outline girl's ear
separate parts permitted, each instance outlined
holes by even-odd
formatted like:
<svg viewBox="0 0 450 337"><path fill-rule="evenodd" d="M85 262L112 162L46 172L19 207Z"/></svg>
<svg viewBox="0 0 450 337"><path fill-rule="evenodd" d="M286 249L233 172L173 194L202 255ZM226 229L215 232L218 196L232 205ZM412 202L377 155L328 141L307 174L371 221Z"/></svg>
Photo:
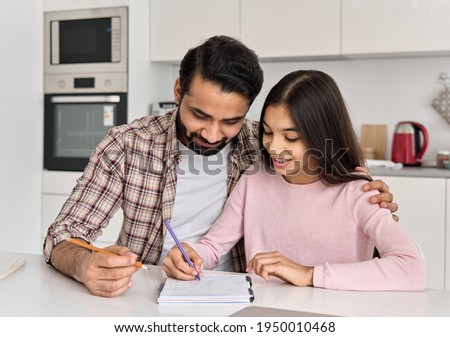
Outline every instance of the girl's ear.
<svg viewBox="0 0 450 337"><path fill-rule="evenodd" d="M179 105L181 101L181 87L180 78L177 78L174 85L174 99L177 105Z"/></svg>

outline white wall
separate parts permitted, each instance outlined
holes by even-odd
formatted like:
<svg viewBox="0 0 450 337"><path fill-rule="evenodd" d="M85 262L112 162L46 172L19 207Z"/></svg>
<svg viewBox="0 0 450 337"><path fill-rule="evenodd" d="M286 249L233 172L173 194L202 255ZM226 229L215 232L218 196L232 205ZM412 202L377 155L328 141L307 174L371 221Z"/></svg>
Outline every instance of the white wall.
<svg viewBox="0 0 450 337"><path fill-rule="evenodd" d="M450 57L422 57L420 58L368 59L333 61L270 63L263 63L265 78L264 85L261 93L250 112L250 118L259 119L260 111L265 97L272 86L288 72L299 69L317 69L327 72L336 80L346 101L354 122L355 130L359 134L361 124L388 124L388 132L387 159L390 159L392 135L396 123L403 120L412 120L423 124L428 130L430 134L430 142L423 159L431 161L435 160L437 150L444 149L450 150L450 126L431 106L432 99L445 88L436 82L441 72L446 72L450 77Z"/></svg>
<svg viewBox="0 0 450 337"><path fill-rule="evenodd" d="M262 67L264 71L264 84L260 94L252 105L248 115L250 119L259 120L260 113L264 100L270 89L286 74L297 69L318 69L331 75L336 81L345 99L354 123L355 132L359 135L361 124L388 124L388 139L386 153L386 159L390 159L392 136L396 123L405 120L417 121L422 124L428 129L430 136L430 142L423 159L431 164L436 158L436 151L443 149L450 150L450 126L431 106L432 99L445 88L438 81L439 73L446 72L450 77L450 57L415 57L413 58L391 58L330 60L303 62L263 62ZM174 66L173 81L177 75L178 66Z"/></svg>
<svg viewBox="0 0 450 337"><path fill-rule="evenodd" d="M171 88L173 87L172 76L172 65L154 63L150 62L150 1L140 1L130 1L129 10L129 100L128 105L129 111L128 116L130 121L150 113L150 107L152 103L160 101L172 100Z"/></svg>
<svg viewBox="0 0 450 337"><path fill-rule="evenodd" d="M43 99L42 95L43 85L43 37L42 0L16 0L2 3L0 14L0 39L2 46L0 56L0 100L1 104L0 111L2 125L0 135L0 142L2 146L2 154L0 168L0 251L16 251L36 253L41 251L42 244L40 238L40 206L43 130Z"/></svg>

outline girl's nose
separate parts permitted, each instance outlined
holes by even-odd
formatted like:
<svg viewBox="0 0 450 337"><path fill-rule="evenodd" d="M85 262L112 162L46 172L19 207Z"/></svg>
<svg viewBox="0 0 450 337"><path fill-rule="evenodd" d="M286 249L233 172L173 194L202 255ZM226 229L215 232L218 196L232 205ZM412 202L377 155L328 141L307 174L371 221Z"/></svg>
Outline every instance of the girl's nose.
<svg viewBox="0 0 450 337"><path fill-rule="evenodd" d="M270 141L269 148L269 150L274 154L280 153L283 151L283 147L281 143L280 137L275 136L274 135Z"/></svg>

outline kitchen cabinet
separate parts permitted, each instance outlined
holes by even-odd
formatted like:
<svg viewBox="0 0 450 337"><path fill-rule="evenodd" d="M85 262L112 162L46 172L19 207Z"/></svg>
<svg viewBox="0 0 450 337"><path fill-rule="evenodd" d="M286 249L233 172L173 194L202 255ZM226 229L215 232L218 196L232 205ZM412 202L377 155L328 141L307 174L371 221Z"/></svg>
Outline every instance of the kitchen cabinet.
<svg viewBox="0 0 450 337"><path fill-rule="evenodd" d="M342 55L356 54L427 53L433 52L450 51L450 40L448 36L450 25L449 15L450 11L450 2L437 0L342 0Z"/></svg>
<svg viewBox="0 0 450 337"><path fill-rule="evenodd" d="M448 18L450 11L450 2L438 0L314 0L226 0L190 0L188 7L184 0L151 0L150 26L151 34L151 60L178 64L188 49L199 44L206 38L218 34L229 35L238 38L257 53L261 60L290 60L324 58L337 58L396 55L403 56L432 55L448 55L450 51L450 40L448 36L450 25Z"/></svg>
<svg viewBox="0 0 450 337"><path fill-rule="evenodd" d="M281 0L277 1L269 0L229 0L225 2L218 0L192 0L187 7L184 0L151 0L151 61L179 62L188 49L199 44L208 37L219 34L232 36L238 38L249 47L255 51L261 59L285 58L290 57L336 55L340 55L340 0Z"/></svg>
<svg viewBox="0 0 450 337"><path fill-rule="evenodd" d="M445 178L404 177L392 176L378 176L373 179L381 179L389 185L390 189L394 195L395 201L399 206L398 214L400 218L400 226L406 230L417 242L421 248L426 259L428 271L428 288L439 289L445 289L445 277L446 269L448 276L450 265L445 257L446 251L446 240L448 247L449 242L446 238L446 209L448 214L448 207L446 200L450 192ZM447 289L450 289L450 285L447 280Z"/></svg>
<svg viewBox="0 0 450 337"><path fill-rule="evenodd" d="M82 172L48 171L44 171L42 179L43 183L42 200L42 240L46 236L47 230L50 225L55 219L59 213L64 203L67 199L76 183L76 180L81 176ZM118 236L122 223L123 217L122 212L120 209L112 218L107 228L103 229L103 234L94 242L97 246L102 247L114 244Z"/></svg>
<svg viewBox="0 0 450 337"><path fill-rule="evenodd" d="M257 53L261 59L318 56L333 56L340 54L340 0L241 0L241 38L243 42Z"/></svg>
<svg viewBox="0 0 450 337"><path fill-rule="evenodd" d="M186 0L152 0L150 4L150 19L151 61L179 62L189 49L200 44L207 38L214 35L226 35L239 38L239 0L229 0L225 1L217 0L190 0L187 5Z"/></svg>

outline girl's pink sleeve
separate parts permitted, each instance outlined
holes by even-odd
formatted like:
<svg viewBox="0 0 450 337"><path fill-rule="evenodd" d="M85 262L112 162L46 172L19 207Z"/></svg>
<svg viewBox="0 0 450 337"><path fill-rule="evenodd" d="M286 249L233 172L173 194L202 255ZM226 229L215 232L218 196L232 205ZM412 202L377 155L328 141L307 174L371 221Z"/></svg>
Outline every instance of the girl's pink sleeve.
<svg viewBox="0 0 450 337"><path fill-rule="evenodd" d="M380 208L369 203L368 193L362 193L354 202L353 214L362 231L374 244L377 248L381 257L361 262L337 264L325 263L314 268L314 286L332 289L348 290L389 291L420 291L425 289L427 284L427 275L425 261L421 252L414 240L394 221L389 210Z"/></svg>

